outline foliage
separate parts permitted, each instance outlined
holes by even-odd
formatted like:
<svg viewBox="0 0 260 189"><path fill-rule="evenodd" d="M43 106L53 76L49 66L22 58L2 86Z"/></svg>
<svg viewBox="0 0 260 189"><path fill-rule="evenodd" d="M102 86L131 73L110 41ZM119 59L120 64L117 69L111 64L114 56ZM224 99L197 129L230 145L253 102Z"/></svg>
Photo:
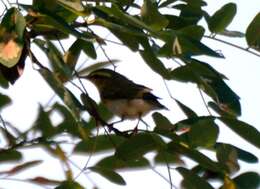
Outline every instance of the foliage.
<svg viewBox="0 0 260 189"><path fill-rule="evenodd" d="M62 162L66 178L62 180L56 180L37 175L24 181L33 183L37 185L53 185L57 188L83 188L82 183L78 183L76 175L71 168L71 163L66 149L58 139L65 133L72 139L77 142L73 147L72 155L81 154L90 158L101 152L114 152L99 161L93 166L86 165L82 172L94 172L114 183L121 185L128 184L118 172L121 169L140 169L151 168L152 164L159 165L165 165L170 171L178 171L183 178L182 185L185 189L206 188L213 188L212 179L218 181L223 189L240 189L244 188L257 189L260 183L260 174L252 171L239 173L241 161L248 163L258 163L258 158L253 153L235 146L231 140L230 144L219 142L219 123L223 123L242 138L259 149L260 145L260 132L249 124L239 120L241 113L240 98L226 83L226 76L214 69L209 63L198 60L197 56L205 56L224 59L223 54L204 44L202 38L207 37L213 39L220 34L229 37L244 37L250 49L244 48L247 52L260 56L260 37L259 14L249 23L245 35L237 31L230 31L226 29L236 15L236 4L228 3L211 15L203 9L208 4L202 0L189 1L185 0L166 0L162 1L148 0L141 1L119 0L98 1L72 0L34 0L31 5L16 3L4 11L0 27L0 84L2 88L7 88L22 76L26 58L36 67L38 72L50 86L63 103L56 103L47 108L40 106L38 116L35 122L29 130L22 132L8 124L1 117L2 123L0 131L5 144L0 150L0 163L9 162L15 164L11 169L0 171L0 180L26 170L45 162L37 160L21 163L23 155L22 149L37 145ZM109 65L113 66L117 60L112 60L108 58L109 52L104 52L103 45L109 45L109 41L97 32L98 28L104 28L109 30L118 40L122 45L140 54L146 64L155 72L168 82L176 81L194 84L209 97L208 108L215 112L205 116L200 116L189 107L177 99L173 99L187 117L173 124L166 116L157 112L153 113L154 127L151 125L148 130L140 130L133 136L130 131L122 131L115 128L109 122L112 116L102 104L97 104L89 95L82 84L76 85L81 91L81 101L72 93L66 84L80 79L79 74L87 73L95 69ZM95 61L100 55L96 50L97 46L101 48L108 60L104 62L99 62L77 69L81 52ZM44 64L32 48L32 44L37 45L49 60L49 64ZM0 93L0 106L1 110L11 102L10 97ZM61 123L55 125L50 119L52 112L57 112L63 118ZM71 43L69 48L63 53L56 44L62 40ZM180 64L168 68L164 64L165 59L178 60ZM192 169L187 166L183 157L187 157L197 163ZM205 149L213 152L216 158L212 159L200 151ZM103 135L94 133L100 128L111 131ZM155 153L154 159L144 156L150 152ZM208 26L202 26L198 22L204 18ZM82 117L82 112L88 112L89 118ZM207 31L211 31L211 36L205 36ZM72 36L76 39L73 42L68 38ZM240 174L234 177L235 172ZM169 177L169 183L173 184Z"/></svg>

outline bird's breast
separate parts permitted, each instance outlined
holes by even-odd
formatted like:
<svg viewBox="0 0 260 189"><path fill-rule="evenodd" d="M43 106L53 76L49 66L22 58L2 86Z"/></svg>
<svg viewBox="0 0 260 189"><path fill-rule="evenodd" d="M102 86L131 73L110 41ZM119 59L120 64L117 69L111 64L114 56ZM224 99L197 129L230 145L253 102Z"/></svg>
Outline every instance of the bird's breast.
<svg viewBox="0 0 260 189"><path fill-rule="evenodd" d="M136 119L147 114L150 111L154 109L155 109L153 105L149 103L148 103L142 99L119 99L117 100L103 100L104 103L109 110L114 114L120 117L122 117L128 119Z"/></svg>

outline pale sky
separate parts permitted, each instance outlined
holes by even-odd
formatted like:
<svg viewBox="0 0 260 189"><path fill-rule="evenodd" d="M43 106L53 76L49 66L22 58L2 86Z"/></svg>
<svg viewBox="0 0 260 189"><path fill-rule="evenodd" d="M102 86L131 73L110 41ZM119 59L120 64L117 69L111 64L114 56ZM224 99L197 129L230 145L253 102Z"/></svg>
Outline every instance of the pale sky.
<svg viewBox="0 0 260 189"><path fill-rule="evenodd" d="M260 119L259 115L260 99L260 90L257 88L260 82L260 58L245 52L205 38L204 42L210 47L216 50L221 50L227 59L202 58L204 61L209 63L219 71L226 75L229 79L228 84L241 97L242 113L240 119L255 126L260 131ZM34 69L27 58L25 70L21 78L5 92L13 99L13 105L3 110L1 114L4 119L11 122L16 126L22 130L30 127L37 114L37 109L39 104L45 105L54 94ZM171 110L163 112L173 123L185 117L180 110L170 98L166 90L160 77L154 73L150 72L150 68L145 65L139 55L131 52L127 49L113 45L106 49L112 59L120 59L117 70L118 71L137 83L145 85L153 89L155 94L163 99L161 102ZM93 173L89 175L101 188L112 189L127 189L140 188L141 185L150 189L169 188L169 184L160 177L150 170L146 171L140 171L120 172L127 182L127 186L121 186L115 185L103 178ZM234 20L228 29L244 32L249 23L260 10L259 4L259 0L255 0L247 1L243 0L229 1L223 0L221 1L207 1L208 5L207 10L212 13L224 4L228 2L233 2L237 4L237 14ZM168 83L174 97L193 108L200 115L204 115L207 113L197 88L193 86L172 81ZM260 158L260 153L258 149L247 143L232 132L226 126L222 125L220 127L221 131L219 141L225 141L249 151L252 152ZM57 168L52 165L56 165L58 161L54 159L48 159L49 165L41 165L38 174L42 173L49 178L53 177L57 178ZM0 188L10 189L17 188L17 182L9 182L0 180ZM26 159L35 159L44 157L44 153L36 149L37 153L30 153L26 155ZM254 170L260 172L259 164L242 164L242 169ZM230 39L222 37L222 39L227 40L242 46L246 45L244 39ZM98 100L97 92L91 84L85 82L87 86L92 88L91 96ZM83 166L87 158L86 157L75 157L77 164ZM173 182L177 184L181 177L174 171L172 170ZM30 185L19 183L21 188L25 187L28 189L39 189L34 185ZM167 167L160 167L159 170L167 178ZM83 176L79 179L87 186L91 183ZM29 177L35 174L35 170L22 175ZM101 156L96 156L91 160L94 164L96 160L101 158ZM151 115L148 115L144 120L151 121ZM132 126L133 122L122 123L122 127L125 124ZM1 165L0 170L8 166L9 165ZM40 61L48 61L43 56ZM89 63L96 62L91 60ZM108 51L113 48L113 51Z"/></svg>

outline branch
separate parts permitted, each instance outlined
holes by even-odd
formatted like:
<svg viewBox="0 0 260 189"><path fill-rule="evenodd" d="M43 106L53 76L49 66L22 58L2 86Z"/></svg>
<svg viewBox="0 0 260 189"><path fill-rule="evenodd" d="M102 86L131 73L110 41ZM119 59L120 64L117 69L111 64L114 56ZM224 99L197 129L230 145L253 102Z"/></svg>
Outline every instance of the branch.
<svg viewBox="0 0 260 189"><path fill-rule="evenodd" d="M222 40L218 38L206 35L203 36L206 38L211 39L222 43L233 47L241 50L256 56L259 57L260 57L260 54L257 53L248 49L249 48L245 48L229 42Z"/></svg>

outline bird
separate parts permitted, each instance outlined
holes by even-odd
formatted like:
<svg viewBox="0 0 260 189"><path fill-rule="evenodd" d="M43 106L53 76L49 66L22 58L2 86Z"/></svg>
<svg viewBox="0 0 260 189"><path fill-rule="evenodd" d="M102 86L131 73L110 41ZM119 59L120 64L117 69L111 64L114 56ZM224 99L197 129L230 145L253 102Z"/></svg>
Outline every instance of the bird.
<svg viewBox="0 0 260 189"><path fill-rule="evenodd" d="M155 110L164 109L168 109L157 100L161 99L150 92L153 90L143 85L137 84L130 80L126 77L115 71L105 68L101 68L91 72L86 76L81 77L87 79L91 82L96 86L99 92L101 101L107 108L111 113L118 116L123 120L128 119L132 120L136 119L140 119L151 111Z"/></svg>

